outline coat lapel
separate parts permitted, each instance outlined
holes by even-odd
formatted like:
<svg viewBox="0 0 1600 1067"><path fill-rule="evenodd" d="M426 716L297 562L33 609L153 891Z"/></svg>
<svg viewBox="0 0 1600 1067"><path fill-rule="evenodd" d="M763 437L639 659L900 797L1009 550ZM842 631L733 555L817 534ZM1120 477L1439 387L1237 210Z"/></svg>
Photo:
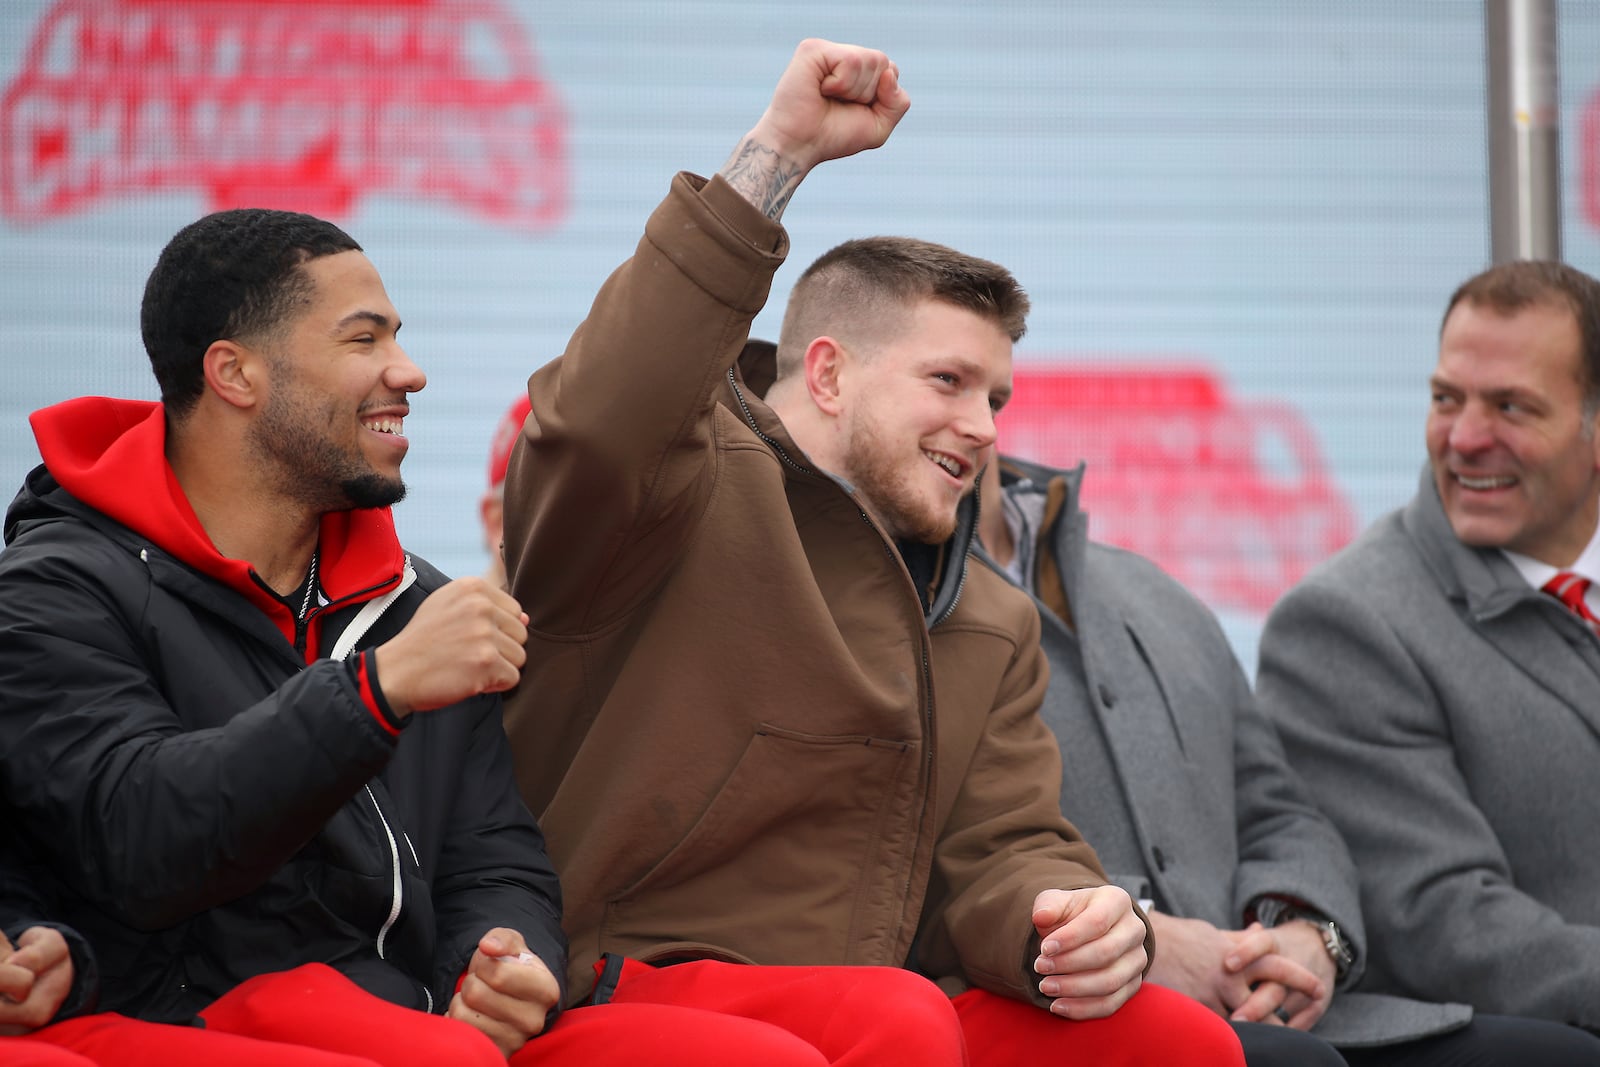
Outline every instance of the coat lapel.
<svg viewBox="0 0 1600 1067"><path fill-rule="evenodd" d="M1600 738L1600 643L1576 617L1557 601L1530 587L1501 551L1468 547L1456 538L1443 511L1431 478L1425 469L1422 488L1407 509L1404 521L1443 591L1467 615L1473 627L1519 670L1570 708Z"/></svg>

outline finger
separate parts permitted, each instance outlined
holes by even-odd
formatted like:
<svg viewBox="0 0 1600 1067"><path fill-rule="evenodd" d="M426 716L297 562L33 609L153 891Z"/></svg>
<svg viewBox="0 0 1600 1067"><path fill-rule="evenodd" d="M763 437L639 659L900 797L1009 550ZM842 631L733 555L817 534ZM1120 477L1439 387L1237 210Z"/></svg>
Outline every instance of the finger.
<svg viewBox="0 0 1600 1067"><path fill-rule="evenodd" d="M37 974L30 968L9 962L0 964L0 998L15 1003L20 1003L28 998Z"/></svg>
<svg viewBox="0 0 1600 1067"><path fill-rule="evenodd" d="M1233 1013L1230 1017L1233 1021L1264 1022L1281 1006L1287 994L1286 988L1276 982L1266 981L1257 985L1249 996Z"/></svg>
<svg viewBox="0 0 1600 1067"><path fill-rule="evenodd" d="M491 958L503 955L514 955L526 951L527 946L520 933L514 929L503 927L496 927L487 931L481 936L477 948L486 957Z"/></svg>
<svg viewBox="0 0 1600 1067"><path fill-rule="evenodd" d="M1323 995L1325 991L1322 981L1315 973L1290 958L1274 953L1261 958L1240 973L1253 984L1262 981L1269 981L1283 985L1288 990L1300 993L1309 998L1314 999Z"/></svg>
<svg viewBox="0 0 1600 1067"><path fill-rule="evenodd" d="M523 1038L536 1034L542 1030L547 1013L553 1005L550 1001L527 999L493 988L482 974L469 974L462 983L458 992L464 1004L472 1010L510 1028ZM495 964L491 971L500 972L519 969L519 965L513 962L502 961ZM503 974L496 974L503 983L508 981Z"/></svg>
<svg viewBox="0 0 1600 1067"><path fill-rule="evenodd" d="M1290 992L1278 1014L1286 1020L1286 1025L1296 1029L1309 1029L1315 1025L1327 1011L1333 995L1331 988L1325 986L1320 996L1310 997L1295 991Z"/></svg>
<svg viewBox="0 0 1600 1067"><path fill-rule="evenodd" d="M1119 918L1101 933L1100 917L1097 913L1086 912L1047 936L1042 947L1053 945L1064 946L1054 953L1042 952L1035 964L1036 972L1042 974L1066 974L1099 970L1135 950L1143 957L1146 930L1142 922L1130 912Z"/></svg>
<svg viewBox="0 0 1600 1067"><path fill-rule="evenodd" d="M1305 993L1290 988L1280 1009L1280 1013L1286 1016L1292 1016L1302 1011L1317 998L1307 996Z"/></svg>
<svg viewBox="0 0 1600 1067"><path fill-rule="evenodd" d="M484 583L492 602L502 611L513 616L519 617L523 615L520 603L512 594L503 589Z"/></svg>
<svg viewBox="0 0 1600 1067"><path fill-rule="evenodd" d="M1114 1013L1136 993L1142 984L1142 976L1136 975L1126 983L1107 995L1096 997L1062 997L1051 1001L1050 1008L1052 1013L1068 1018L1083 1020L1107 1017Z"/></svg>
<svg viewBox="0 0 1600 1067"><path fill-rule="evenodd" d="M897 123L910 107L910 96L899 84L899 73L897 67L891 63L879 76L876 94L876 100L881 109Z"/></svg>
<svg viewBox="0 0 1600 1067"><path fill-rule="evenodd" d="M1276 940L1271 931L1254 924L1246 930L1233 934L1234 946L1223 960L1224 969L1230 973L1238 973L1251 965L1264 956L1276 951L1277 945Z"/></svg>
<svg viewBox="0 0 1600 1067"><path fill-rule="evenodd" d="M516 633L501 630L494 638L496 648L503 660L515 670L519 670L526 660L526 630L518 625Z"/></svg>
<svg viewBox="0 0 1600 1067"><path fill-rule="evenodd" d="M1284 1025L1294 1029L1309 1031L1317 1024L1326 1012L1328 1005L1328 1000L1324 998L1311 1000L1299 1011L1290 1012L1288 1008L1282 1009L1288 1016Z"/></svg>
<svg viewBox="0 0 1600 1067"><path fill-rule="evenodd" d="M1090 1001L1111 996L1128 984L1142 976L1147 959L1142 944L1098 968L1048 975L1039 982L1040 992L1047 997L1072 1001Z"/></svg>
<svg viewBox="0 0 1600 1067"><path fill-rule="evenodd" d="M54 967L70 957L70 953L64 937L57 929L46 927L31 927L19 936L17 949L12 955L9 962L30 968L36 973L41 973Z"/></svg>
<svg viewBox="0 0 1600 1067"><path fill-rule="evenodd" d="M1040 934L1038 949L1046 958L1068 952L1100 939L1114 929L1120 915L1100 902L1084 899L1073 902L1079 906L1068 910L1056 925ZM1145 923L1138 923L1142 930ZM1035 921L1039 917L1035 911Z"/></svg>
<svg viewBox="0 0 1600 1067"><path fill-rule="evenodd" d="M559 983L543 960L529 951L525 940L519 931L512 928L493 928L480 939L479 949L469 970L496 991L549 1008L554 1006L559 997Z"/></svg>
<svg viewBox="0 0 1600 1067"><path fill-rule="evenodd" d="M496 626L502 635L508 637L519 647L525 646L528 638L527 621L528 617L519 610L515 613L501 612L496 619Z"/></svg>
<svg viewBox="0 0 1600 1067"><path fill-rule="evenodd" d="M526 1043L526 1036L508 1024L477 1011L467 1004L458 991L452 998L446 1012L446 1016L466 1023L485 1034L508 1058Z"/></svg>
<svg viewBox="0 0 1600 1067"><path fill-rule="evenodd" d="M1050 932L1063 924L1066 919L1071 899L1067 893L1057 890L1046 890L1036 896L1031 912L1031 920L1042 939L1048 938Z"/></svg>
<svg viewBox="0 0 1600 1067"><path fill-rule="evenodd" d="M822 95L832 98L861 103L873 103L880 75L888 65L888 58L882 52L859 48L849 48L836 56L832 69L821 84Z"/></svg>

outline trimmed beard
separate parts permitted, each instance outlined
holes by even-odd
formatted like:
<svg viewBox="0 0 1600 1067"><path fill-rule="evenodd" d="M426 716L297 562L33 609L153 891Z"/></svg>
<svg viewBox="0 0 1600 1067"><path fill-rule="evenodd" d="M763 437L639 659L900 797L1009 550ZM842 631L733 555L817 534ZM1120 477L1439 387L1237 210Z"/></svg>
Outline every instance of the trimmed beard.
<svg viewBox="0 0 1600 1067"><path fill-rule="evenodd" d="M364 456L335 445L315 424L317 413L331 414L332 404L324 398L314 398L302 391L292 377L266 401L259 418L250 427L247 442L254 454L266 460L274 472L273 486L288 498L297 499L318 513L393 506L404 498L407 489L401 478L388 478L371 469Z"/></svg>
<svg viewBox="0 0 1600 1067"><path fill-rule="evenodd" d="M942 545L953 536L957 523L958 507L952 504L947 514L932 514L924 499L908 489L906 482L881 443L887 438L870 417L859 414L851 421L844 459L847 470L841 472L872 509L891 536L933 545ZM920 461L927 463L919 448L916 455Z"/></svg>

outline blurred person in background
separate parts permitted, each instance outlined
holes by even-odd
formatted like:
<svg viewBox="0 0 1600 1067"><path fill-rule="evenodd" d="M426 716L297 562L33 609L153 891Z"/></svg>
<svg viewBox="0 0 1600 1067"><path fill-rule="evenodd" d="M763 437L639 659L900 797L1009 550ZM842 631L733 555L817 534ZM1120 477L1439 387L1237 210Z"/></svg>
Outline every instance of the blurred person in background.
<svg viewBox="0 0 1600 1067"><path fill-rule="evenodd" d="M512 447L523 431L523 425L531 410L531 403L525 392L516 398L497 423L491 440L488 463L488 484L479 501L479 514L485 549L489 557L489 565L482 576L497 588L506 588L503 546L504 484Z"/></svg>

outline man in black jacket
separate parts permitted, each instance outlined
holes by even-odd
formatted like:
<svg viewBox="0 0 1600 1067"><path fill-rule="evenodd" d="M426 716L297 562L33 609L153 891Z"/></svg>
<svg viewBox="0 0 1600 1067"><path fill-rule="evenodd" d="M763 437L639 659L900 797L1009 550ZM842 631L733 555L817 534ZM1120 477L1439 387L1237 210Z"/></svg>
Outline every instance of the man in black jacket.
<svg viewBox="0 0 1600 1067"><path fill-rule="evenodd" d="M301 1049L207 1029L146 1022L108 1013L91 1014L98 996L98 977L93 954L84 939L72 928L38 918L44 909L31 887L8 862L0 861L0 1062L10 1067L94 1067L97 1063L131 1067L211 1067L217 1063L237 1067L370 1067L372 1060L311 1049Z"/></svg>
<svg viewBox="0 0 1600 1067"><path fill-rule="evenodd" d="M42 459L8 510L0 574L0 788L21 856L54 916L80 930L100 960L102 1009L150 1021L187 1022L199 1014L209 1028L285 1043L283 1063L307 1046L399 1064L501 1062L555 1018L566 963L557 884L538 829L513 786L497 695L518 681L526 619L510 596L475 577L452 582L401 548L388 507L400 499L408 399L426 380L395 340L400 318L360 246L335 226L300 214L254 210L217 213L185 228L165 247L146 287L141 326L162 395L160 404L84 397L33 414Z"/></svg>

